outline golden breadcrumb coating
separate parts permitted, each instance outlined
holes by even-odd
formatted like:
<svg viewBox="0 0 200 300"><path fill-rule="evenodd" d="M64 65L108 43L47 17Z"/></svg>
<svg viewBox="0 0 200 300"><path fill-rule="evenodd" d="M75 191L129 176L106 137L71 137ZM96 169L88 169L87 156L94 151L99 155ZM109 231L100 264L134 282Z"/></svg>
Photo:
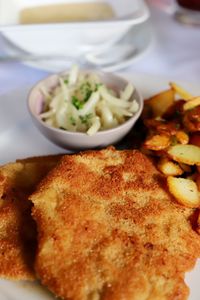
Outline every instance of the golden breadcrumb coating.
<svg viewBox="0 0 200 300"><path fill-rule="evenodd" d="M47 156L49 157L27 158L29 159L20 160L14 163L10 163L0 167L0 277L17 280L22 280L34 279L35 275L33 269L33 265L36 243L36 230L35 223L31 217L31 203L27 199L29 195L33 192L36 185L47 173L51 168L55 166L60 157L61 156Z"/></svg>
<svg viewBox="0 0 200 300"><path fill-rule="evenodd" d="M38 235L38 247L35 266L37 274L43 283L56 295L66 300L182 300L187 299L189 291L184 282L184 273L193 267L197 257L200 256L200 237L192 228L191 220L194 210L186 208L176 203L166 190L165 178L159 173L148 158L136 150L118 151L112 148L100 151L91 151L73 155L64 156L61 161L45 178L30 198L34 205L33 210L33 216L37 224Z"/></svg>

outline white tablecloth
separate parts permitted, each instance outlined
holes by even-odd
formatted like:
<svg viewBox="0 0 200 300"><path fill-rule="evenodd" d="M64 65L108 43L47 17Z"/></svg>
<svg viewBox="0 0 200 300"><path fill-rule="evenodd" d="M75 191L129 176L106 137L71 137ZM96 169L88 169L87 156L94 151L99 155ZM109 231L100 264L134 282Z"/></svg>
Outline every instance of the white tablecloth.
<svg viewBox="0 0 200 300"><path fill-rule="evenodd" d="M173 17L158 9L150 5L151 15L151 20L155 36L155 43L154 47L138 60L128 67L125 71L130 72L139 72L164 76L171 79L178 79L198 83L200 84L200 27L188 27L181 24L174 20ZM3 94L10 90L27 85L31 85L48 74L47 72L26 66L20 63L0 63L0 94ZM0 52L3 51L3 40L0 35Z"/></svg>

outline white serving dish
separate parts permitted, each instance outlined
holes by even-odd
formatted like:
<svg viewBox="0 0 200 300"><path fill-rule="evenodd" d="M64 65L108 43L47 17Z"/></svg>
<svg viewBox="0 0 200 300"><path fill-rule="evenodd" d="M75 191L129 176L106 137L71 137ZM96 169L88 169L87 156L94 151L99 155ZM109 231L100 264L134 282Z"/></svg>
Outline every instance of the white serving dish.
<svg viewBox="0 0 200 300"><path fill-rule="evenodd" d="M44 96L41 91L41 87L47 89L48 91L57 86L59 82L59 78L58 74L54 74L38 82L31 90L28 96L27 104L29 112L35 125L44 136L55 144L62 147L66 149L77 150L81 150L97 148L102 148L111 145L113 145L120 141L131 130L138 119L139 118L143 108L143 99L136 88L129 100L131 102L135 100L138 105L138 110L129 118L125 122L118 126L110 129L99 131L95 135L90 136L85 133L77 132L72 132L52 127L43 122L39 116L42 111L42 107L44 106ZM112 86L114 90L118 91L123 90L128 85L129 81L112 73L105 73L97 71L94 73L97 74L101 82L105 83L106 86ZM90 71L84 70L80 72L88 74L92 72ZM66 74L67 70L63 73Z"/></svg>
<svg viewBox="0 0 200 300"><path fill-rule="evenodd" d="M18 24L19 14L21 10L28 7L55 3L53 0L0 0L0 30L6 38L20 48L28 52L36 54L68 53L69 55L76 56L94 50L104 49L115 43L117 41L135 24L139 24L147 20L149 16L149 11L144 1L145 0L122 0L104 0L111 5L116 15L116 17L110 20L104 21L74 22L46 24L38 24L22 25ZM81 2L99 2L99 0L61 0L56 2L58 3Z"/></svg>

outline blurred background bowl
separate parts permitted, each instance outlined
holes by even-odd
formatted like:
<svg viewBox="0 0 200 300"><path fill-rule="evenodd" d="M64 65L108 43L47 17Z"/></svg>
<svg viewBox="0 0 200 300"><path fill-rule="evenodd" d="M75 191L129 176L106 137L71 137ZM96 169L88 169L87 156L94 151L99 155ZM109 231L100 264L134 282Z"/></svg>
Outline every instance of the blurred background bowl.
<svg viewBox="0 0 200 300"><path fill-rule="evenodd" d="M0 30L5 37L19 48L29 53L41 55L47 54L64 53L70 55L76 56L93 51L99 51L108 48L122 38L131 27L144 22L149 18L149 11L144 1L142 0L123 0L123 7L121 4L121 0L111 0L103 1L110 5L114 11L115 17L107 20L98 21L72 22L59 23L39 24L19 24L19 15L21 10L28 7L33 7L39 5L45 5L59 3L52 0L0 0ZM62 3L69 3L84 2L84 0L62 0ZM85 2L100 2L97 0L88 0Z"/></svg>

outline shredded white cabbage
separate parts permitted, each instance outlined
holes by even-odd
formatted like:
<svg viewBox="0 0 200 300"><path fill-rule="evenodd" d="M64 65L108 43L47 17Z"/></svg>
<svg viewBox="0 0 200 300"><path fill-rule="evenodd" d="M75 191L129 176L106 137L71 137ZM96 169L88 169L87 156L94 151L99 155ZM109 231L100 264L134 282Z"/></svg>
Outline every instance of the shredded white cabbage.
<svg viewBox="0 0 200 300"><path fill-rule="evenodd" d="M104 84L96 73L91 73L87 74L80 72L77 65L72 67L69 73L60 76L58 86L52 90L48 90L43 87L41 91L45 100L44 103L44 109L40 116L45 123L53 127L75 132L84 132L91 136L95 134L98 131L104 130L115 127L123 123L135 113L140 108L136 100L129 101L134 91L134 86L130 83L126 86L124 90L116 91Z"/></svg>

